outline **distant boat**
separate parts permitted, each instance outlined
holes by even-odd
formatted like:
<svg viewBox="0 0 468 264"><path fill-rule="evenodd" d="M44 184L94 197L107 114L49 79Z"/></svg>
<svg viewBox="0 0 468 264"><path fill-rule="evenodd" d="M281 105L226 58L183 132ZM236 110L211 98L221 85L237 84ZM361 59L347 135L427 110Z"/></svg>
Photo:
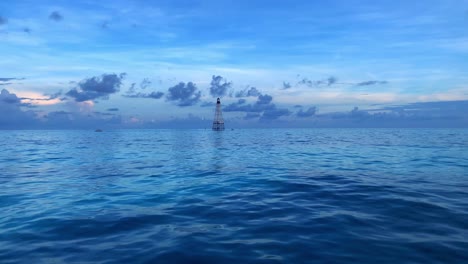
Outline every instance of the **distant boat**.
<svg viewBox="0 0 468 264"><path fill-rule="evenodd" d="M103 132L103 130L101 129L96 129L95 132Z"/></svg>

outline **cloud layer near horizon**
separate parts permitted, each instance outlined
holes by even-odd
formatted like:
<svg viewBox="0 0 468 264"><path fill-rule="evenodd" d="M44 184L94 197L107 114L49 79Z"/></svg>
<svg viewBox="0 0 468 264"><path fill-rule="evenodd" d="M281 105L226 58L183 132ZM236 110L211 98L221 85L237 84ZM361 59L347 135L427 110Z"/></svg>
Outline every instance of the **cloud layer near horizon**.
<svg viewBox="0 0 468 264"><path fill-rule="evenodd" d="M48 0L37 0L32 10L26 0L0 2L0 49L2 53L0 87L6 89L4 105L14 93L21 103L3 107L17 114L25 114L40 124L52 124L48 120L72 120L103 119L120 116L117 126L142 126L146 124L170 124L170 120L208 120L212 118L215 98L222 98L226 121L239 127L274 126L366 126L385 121L388 126L412 125L412 121L435 126L442 124L439 116L444 117L446 126L457 126L464 121L446 105L433 111L423 110L418 104L446 102L454 108L463 107L457 102L468 100L466 49L468 43L461 33L467 25L459 6L467 4L460 0L450 3L429 0L421 10L420 3L404 1L380 2L365 0L353 6L333 0L325 6L313 1L299 0L295 4L275 2L266 6L251 1L248 6L241 1L195 1L189 5L176 1L162 2L118 1L110 5L94 2L58 2L52 5ZM396 106L410 106L418 109L416 115L409 107L397 110Z"/></svg>

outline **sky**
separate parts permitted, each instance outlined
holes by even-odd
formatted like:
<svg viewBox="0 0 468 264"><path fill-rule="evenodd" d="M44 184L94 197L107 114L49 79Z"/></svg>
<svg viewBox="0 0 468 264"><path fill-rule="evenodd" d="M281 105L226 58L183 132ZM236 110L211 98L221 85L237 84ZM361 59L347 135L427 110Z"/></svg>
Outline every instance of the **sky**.
<svg viewBox="0 0 468 264"><path fill-rule="evenodd" d="M226 128L314 127L468 127L468 0L386 1L335 1L191 0L169 1L117 0L109 1L17 0L0 2L0 129L191 128L210 128L214 115L216 98L220 96Z"/></svg>

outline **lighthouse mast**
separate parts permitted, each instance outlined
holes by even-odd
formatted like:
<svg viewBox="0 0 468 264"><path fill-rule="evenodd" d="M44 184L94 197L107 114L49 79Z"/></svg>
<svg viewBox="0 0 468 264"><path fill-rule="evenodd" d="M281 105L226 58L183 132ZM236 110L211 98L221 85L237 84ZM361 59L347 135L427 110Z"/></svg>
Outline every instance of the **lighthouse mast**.
<svg viewBox="0 0 468 264"><path fill-rule="evenodd" d="M215 114L213 123L212 130L216 131L220 131L225 129L224 126L224 121L222 116L221 107L220 98L217 98L217 100Z"/></svg>

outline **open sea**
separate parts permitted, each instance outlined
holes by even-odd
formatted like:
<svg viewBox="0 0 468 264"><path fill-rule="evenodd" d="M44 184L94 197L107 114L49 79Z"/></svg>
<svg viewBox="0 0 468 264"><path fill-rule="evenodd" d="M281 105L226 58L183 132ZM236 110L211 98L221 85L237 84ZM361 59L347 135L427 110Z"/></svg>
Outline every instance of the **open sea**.
<svg viewBox="0 0 468 264"><path fill-rule="evenodd" d="M118 130L99 133L92 131L0 131L0 263L323 263L468 263L468 129L237 129L219 132L208 130Z"/></svg>

